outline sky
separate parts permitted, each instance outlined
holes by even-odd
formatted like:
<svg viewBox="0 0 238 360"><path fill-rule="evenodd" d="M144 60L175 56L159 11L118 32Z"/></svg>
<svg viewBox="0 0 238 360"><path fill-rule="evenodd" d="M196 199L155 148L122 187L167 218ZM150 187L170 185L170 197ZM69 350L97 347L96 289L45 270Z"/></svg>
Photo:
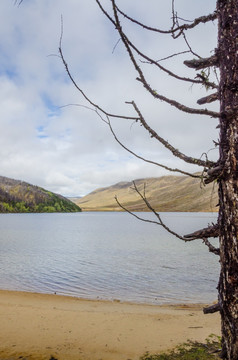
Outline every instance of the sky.
<svg viewBox="0 0 238 360"><path fill-rule="evenodd" d="M73 77L77 83L93 101L110 113L135 116L132 106L125 102L135 101L151 127L178 149L188 155L200 158L206 152L211 160L217 159L217 151L212 140L218 141L217 120L199 115L192 116L174 109L158 100L153 99L136 79L137 75L131 63L115 28L102 13L95 0L25 0L17 7L14 0L0 1L0 170L0 175L28 182L66 196L83 196L96 189L114 184L121 181L129 181L140 178L168 175L166 171L158 167L143 162L124 150L114 139L108 127L92 109L69 79L60 58L58 49L61 36L63 54ZM200 169L184 163L176 158L136 123L131 120L113 119L112 125L118 137L126 146L139 155L172 167L178 167L186 171L194 172ZM183 103L188 106L198 108L196 100L210 93L200 86L192 86L172 78L139 59L140 64L152 88L159 93ZM122 18L120 22L131 40L147 54L157 60L188 49L183 39L174 40L168 35L160 35L143 31ZM138 1L132 0L118 0L118 6L136 19L152 26L167 29L171 27L171 2L162 0L142 0ZM194 51L203 57L209 57L217 44L216 22L200 26L196 29L188 33L188 40ZM185 19L191 20L199 16L213 12L216 0L175 0L175 6L179 16ZM183 76L195 77L196 72L183 66L183 61L194 58L194 55L187 53L160 63ZM103 0L102 3L111 14L110 0ZM207 108L218 110L216 104L210 104Z"/></svg>

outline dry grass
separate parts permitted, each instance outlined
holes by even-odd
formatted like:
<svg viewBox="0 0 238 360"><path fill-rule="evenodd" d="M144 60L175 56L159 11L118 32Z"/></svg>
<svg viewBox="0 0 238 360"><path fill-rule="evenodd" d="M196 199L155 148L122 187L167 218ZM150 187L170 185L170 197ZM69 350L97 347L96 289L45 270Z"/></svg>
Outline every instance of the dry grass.
<svg viewBox="0 0 238 360"><path fill-rule="evenodd" d="M144 183L146 186L146 194L147 198L153 207L158 211L171 211L187 211L191 212L208 211L217 211L218 209L216 205L218 201L217 194L217 187L213 188L213 184L203 187L198 179L185 176L163 176L165 177L140 179L135 181L140 191L144 190ZM115 200L116 195L121 203L130 210L135 211L147 211L148 209L144 203L132 188L132 182L122 182L115 185L105 188L98 189L84 197L74 201L82 208L83 211L121 211Z"/></svg>

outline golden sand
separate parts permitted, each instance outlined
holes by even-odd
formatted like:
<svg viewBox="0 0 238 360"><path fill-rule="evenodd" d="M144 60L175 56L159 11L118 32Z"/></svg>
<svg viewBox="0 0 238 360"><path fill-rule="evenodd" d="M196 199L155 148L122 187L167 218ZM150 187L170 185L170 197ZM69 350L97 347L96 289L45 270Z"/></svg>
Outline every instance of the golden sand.
<svg viewBox="0 0 238 360"><path fill-rule="evenodd" d="M102 301L93 301L64 296L40 294L22 292L0 291L0 359L17 359L21 356L25 359L49 360L51 356L60 360L137 360L146 352L157 353L171 348L190 339L200 341L204 341L211 333L220 335L220 320L218 314L204 315L202 311L202 305L184 305L162 306Z"/></svg>

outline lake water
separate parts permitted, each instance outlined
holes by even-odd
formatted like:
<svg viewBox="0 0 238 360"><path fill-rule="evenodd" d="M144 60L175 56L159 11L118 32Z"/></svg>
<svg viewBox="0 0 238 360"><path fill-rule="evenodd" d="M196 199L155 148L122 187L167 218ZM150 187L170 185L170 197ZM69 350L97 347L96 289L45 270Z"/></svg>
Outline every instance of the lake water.
<svg viewBox="0 0 238 360"><path fill-rule="evenodd" d="M92 299L96 298L157 304L170 303L198 302L207 303L216 300L217 296L216 288L219 275L219 267L218 256L211 254L201 240L186 243L170 235L159 226L142 222L125 213L69 213L67 214L0 214L0 289L17 290L45 293L54 293ZM217 215L210 213L163 213L162 218L172 229L184 234L206 227L208 223L215 222ZM145 217L150 218L152 214L144 213Z"/></svg>

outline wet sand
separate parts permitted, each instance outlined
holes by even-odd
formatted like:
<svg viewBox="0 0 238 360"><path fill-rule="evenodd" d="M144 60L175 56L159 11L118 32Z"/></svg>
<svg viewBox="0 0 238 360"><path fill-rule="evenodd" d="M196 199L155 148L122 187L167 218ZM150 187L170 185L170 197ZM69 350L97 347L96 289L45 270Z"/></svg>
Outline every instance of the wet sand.
<svg viewBox="0 0 238 360"><path fill-rule="evenodd" d="M57 360L137 360L146 352L156 353L173 348L175 346L188 340L204 341L211 334L220 334L220 323L219 314L204 315L202 311L203 305L178 305L164 306L124 303L113 301L82 300L77 298L54 295L39 294L22 292L0 291L0 360L6 359L11 360L19 359L48 360L52 356Z"/></svg>

